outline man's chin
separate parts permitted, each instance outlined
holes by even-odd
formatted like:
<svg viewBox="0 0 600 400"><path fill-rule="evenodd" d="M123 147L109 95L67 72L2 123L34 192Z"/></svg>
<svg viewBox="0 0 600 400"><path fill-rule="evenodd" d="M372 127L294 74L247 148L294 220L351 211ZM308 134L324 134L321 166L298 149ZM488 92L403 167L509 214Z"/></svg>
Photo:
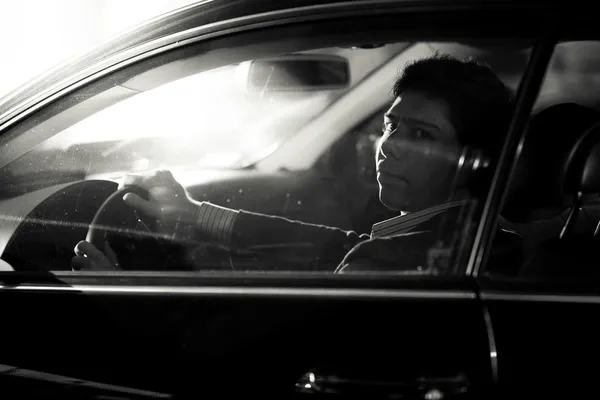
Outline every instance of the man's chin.
<svg viewBox="0 0 600 400"><path fill-rule="evenodd" d="M409 206L407 202L399 200L403 197L399 197L397 193L394 197L394 195L383 191L380 191L379 199L382 204L387 208L391 210L401 212L405 211L409 211Z"/></svg>

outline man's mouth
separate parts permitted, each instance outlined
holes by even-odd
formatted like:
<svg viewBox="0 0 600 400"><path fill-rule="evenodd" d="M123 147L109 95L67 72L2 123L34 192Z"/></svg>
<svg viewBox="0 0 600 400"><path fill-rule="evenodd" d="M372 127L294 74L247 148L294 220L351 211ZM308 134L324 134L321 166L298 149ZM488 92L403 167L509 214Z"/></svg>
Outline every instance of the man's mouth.
<svg viewBox="0 0 600 400"><path fill-rule="evenodd" d="M401 183L403 184L407 183L406 179L400 176L390 174L383 171L378 172L378 179L380 183L384 183L397 184Z"/></svg>
<svg viewBox="0 0 600 400"><path fill-rule="evenodd" d="M378 162L377 167L377 173L378 177L380 176L387 180L398 180L406 182L406 179L401 175L397 173L391 169L387 166L386 165L384 160Z"/></svg>
<svg viewBox="0 0 600 400"><path fill-rule="evenodd" d="M406 185L407 181L404 177L388 173L388 172L381 170L379 170L377 175L377 179L380 184L386 185L395 185L393 186L402 185Z"/></svg>

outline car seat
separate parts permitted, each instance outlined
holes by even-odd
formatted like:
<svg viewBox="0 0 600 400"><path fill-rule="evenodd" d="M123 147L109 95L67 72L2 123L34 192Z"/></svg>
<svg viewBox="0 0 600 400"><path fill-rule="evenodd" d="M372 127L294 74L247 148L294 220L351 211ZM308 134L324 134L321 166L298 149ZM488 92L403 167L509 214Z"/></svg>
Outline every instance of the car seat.
<svg viewBox="0 0 600 400"><path fill-rule="evenodd" d="M559 235L568 212L569 200L565 198L560 177L569 152L581 136L600 119L600 114L594 110L574 103L562 103L547 108L534 115L529 123L526 134L509 188L507 198L501 214L501 221L503 225L518 232L523 236L528 247L542 241Z"/></svg>
<svg viewBox="0 0 600 400"><path fill-rule="evenodd" d="M509 190L502 217L504 223L524 236L524 263L518 275L539 277L562 273L574 262L584 267L588 264L579 257L591 254L593 243L598 240L594 236L599 218L591 218L584 208L594 203L600 193L600 114L594 110L574 103L562 103L545 109L534 116L530 122Z"/></svg>

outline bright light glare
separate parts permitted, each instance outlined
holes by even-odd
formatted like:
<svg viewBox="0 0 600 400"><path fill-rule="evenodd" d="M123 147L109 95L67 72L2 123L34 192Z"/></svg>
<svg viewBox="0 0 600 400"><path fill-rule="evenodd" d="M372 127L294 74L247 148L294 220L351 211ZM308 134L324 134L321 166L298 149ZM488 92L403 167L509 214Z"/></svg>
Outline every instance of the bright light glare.
<svg viewBox="0 0 600 400"><path fill-rule="evenodd" d="M266 98L261 98L247 92L243 80L239 76L244 66L231 65L189 76L133 96L88 117L59 133L39 146L40 150L59 149L64 151L75 145L77 152L91 152L106 157L118 158L120 163L126 160L133 164L130 168L137 170L143 165L153 168L203 167L228 168L247 165L272 153L303 124L321 112L332 101L331 92L290 92L271 94Z"/></svg>
<svg viewBox="0 0 600 400"><path fill-rule="evenodd" d="M0 74L0 97L62 61L78 54L85 52L92 47L105 41L112 36L144 21L169 11L195 2L195 0L20 0L3 2L0 23L0 42L2 50L2 74Z"/></svg>
<svg viewBox="0 0 600 400"><path fill-rule="evenodd" d="M228 111L239 103L240 97L230 85L233 67L202 73L167 84L150 91L139 94L99 112L77 123L45 143L44 148L63 147L76 143L86 143L154 137L166 137L179 138L193 136L199 128L206 131L218 129L219 124L229 124L236 121L227 118Z"/></svg>

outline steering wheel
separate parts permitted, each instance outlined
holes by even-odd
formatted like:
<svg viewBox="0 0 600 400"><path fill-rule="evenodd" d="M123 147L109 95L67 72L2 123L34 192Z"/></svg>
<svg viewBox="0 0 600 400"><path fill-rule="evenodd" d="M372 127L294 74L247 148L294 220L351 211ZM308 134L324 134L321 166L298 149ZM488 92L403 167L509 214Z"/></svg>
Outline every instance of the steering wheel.
<svg viewBox="0 0 600 400"><path fill-rule="evenodd" d="M120 268L124 270L164 270L169 257L172 252L166 240L160 239L158 235L154 233L156 222L144 216L139 215L137 211L123 201L123 196L128 193L133 193L147 200L149 195L147 190L134 186L130 186L116 191L105 200L96 213L87 232L86 240L101 251L105 252L107 242L117 255Z"/></svg>

